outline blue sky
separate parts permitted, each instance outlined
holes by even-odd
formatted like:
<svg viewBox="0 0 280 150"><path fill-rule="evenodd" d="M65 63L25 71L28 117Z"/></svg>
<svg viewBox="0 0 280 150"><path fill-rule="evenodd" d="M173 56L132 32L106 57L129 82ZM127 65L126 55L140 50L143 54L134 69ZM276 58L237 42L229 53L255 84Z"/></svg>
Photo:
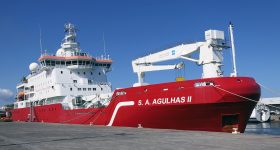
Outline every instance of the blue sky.
<svg viewBox="0 0 280 150"><path fill-rule="evenodd" d="M137 80L136 75L132 72L131 61L136 58L183 42L191 42L204 40L204 31L210 29L217 29L227 31L229 21L233 22L235 26L235 34L237 62L237 68L240 76L252 76L259 82L279 92L280 92L280 71L279 66L280 50L279 46L280 40L280 1L275 0L267 1L261 0L257 1L253 0L213 0L209 1L195 0L120 0L116 1L112 0L83 0L79 1L75 0L50 0L46 1L40 0L27 0L23 1L9 0L2 0L0 3L0 66L1 70L0 87L0 106L13 101L12 97L16 92L15 87L22 77L29 73L28 67L30 63L36 61L40 55L39 36L39 25L42 29L42 33L43 49L45 49L50 53L55 53L58 48L63 37L63 27L66 22L71 22L79 28L78 37L82 50L90 53L94 56L99 56L103 54L103 44L102 35L105 34L107 53L109 53L114 62L113 67L113 71L107 75L114 88L119 87L129 87ZM154 72L146 74L147 82L156 83L170 81L174 81L175 75L179 73L173 70L169 71ZM201 68L192 63L186 62L185 75L187 79L201 78ZM228 75L231 71L231 66L230 51L228 50L224 51L225 58L224 67L225 74ZM263 89L262 95L265 97L278 96ZM183 61L178 59L176 62Z"/></svg>

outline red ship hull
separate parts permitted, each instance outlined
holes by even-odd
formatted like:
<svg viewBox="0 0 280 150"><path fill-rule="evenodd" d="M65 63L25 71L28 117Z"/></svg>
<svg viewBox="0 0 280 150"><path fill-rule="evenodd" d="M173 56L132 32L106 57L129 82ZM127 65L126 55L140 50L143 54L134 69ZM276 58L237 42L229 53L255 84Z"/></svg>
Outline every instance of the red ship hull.
<svg viewBox="0 0 280 150"><path fill-rule="evenodd" d="M245 77L225 77L221 78L212 78L157 84L145 86L120 89L116 90L110 103L107 107L101 108L78 109L72 110L64 110L61 104L55 104L33 107L34 121L41 122L63 123L76 124L89 124L98 125L117 126L136 127L169 129L190 130L217 131L218 132L232 132L233 128L238 128L238 132L244 132L248 120L252 111L257 103L244 98L244 97L258 101L260 97L260 88L254 79ZM12 109L12 117L14 121L28 121L28 116L30 113L30 108ZM211 83L215 85L193 86L202 83Z"/></svg>

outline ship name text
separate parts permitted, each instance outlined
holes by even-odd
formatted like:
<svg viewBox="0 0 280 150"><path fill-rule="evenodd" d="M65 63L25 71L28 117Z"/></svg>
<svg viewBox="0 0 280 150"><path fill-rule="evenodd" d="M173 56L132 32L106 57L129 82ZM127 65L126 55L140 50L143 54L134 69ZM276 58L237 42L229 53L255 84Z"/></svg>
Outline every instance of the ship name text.
<svg viewBox="0 0 280 150"><path fill-rule="evenodd" d="M185 96L181 96L183 97L178 97L162 98L155 98L152 100L147 99L145 100L138 100L138 106L147 105L159 105L172 104L176 104L191 103L192 99L192 96L187 96L187 100Z"/></svg>

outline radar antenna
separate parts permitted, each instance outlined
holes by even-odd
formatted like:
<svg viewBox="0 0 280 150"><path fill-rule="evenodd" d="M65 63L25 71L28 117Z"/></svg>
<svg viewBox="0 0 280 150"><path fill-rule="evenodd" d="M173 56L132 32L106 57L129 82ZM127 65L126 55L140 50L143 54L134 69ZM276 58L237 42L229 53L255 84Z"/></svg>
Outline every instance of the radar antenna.
<svg viewBox="0 0 280 150"><path fill-rule="evenodd" d="M105 58L107 56L106 51L106 49L105 36L103 31L103 47Z"/></svg>
<svg viewBox="0 0 280 150"><path fill-rule="evenodd" d="M39 29L40 39L39 43L40 41L40 52L42 56L43 54L42 41L42 32L40 24L39 25Z"/></svg>
<svg viewBox="0 0 280 150"><path fill-rule="evenodd" d="M76 39L76 32L77 30L74 25L70 23L66 23L64 27L65 27L64 29L65 35L64 39L62 41L61 46L62 48L67 50L79 52L80 51L79 44Z"/></svg>

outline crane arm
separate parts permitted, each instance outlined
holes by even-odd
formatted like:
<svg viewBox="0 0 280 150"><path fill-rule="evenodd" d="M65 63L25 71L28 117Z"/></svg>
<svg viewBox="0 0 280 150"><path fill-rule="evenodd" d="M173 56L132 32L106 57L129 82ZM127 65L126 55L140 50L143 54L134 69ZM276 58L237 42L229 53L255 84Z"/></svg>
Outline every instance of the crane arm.
<svg viewBox="0 0 280 150"><path fill-rule="evenodd" d="M198 43L188 44L182 44L159 52L142 57L137 59L132 62L134 71L136 68L134 67L139 66L140 66L144 64L148 64L161 62L171 60L178 59L182 57L186 57L192 53L200 49L198 48L205 43L203 42L196 42Z"/></svg>
<svg viewBox="0 0 280 150"><path fill-rule="evenodd" d="M224 32L216 30L209 30L205 32L205 37L206 41L202 42L198 42L190 44L183 44L163 50L162 51L145 56L132 61L133 70L138 76L138 83L134 86L139 86L144 85L144 72L155 71L173 69L178 69L182 68L182 64L166 65L154 65L157 63L170 60L179 59L183 59L191 61L201 65L203 65L203 73L202 77L204 78L211 77L222 76L221 65L223 59L221 50L224 48L228 48L224 44ZM190 55L195 52L199 52L199 58L197 59L191 58Z"/></svg>

